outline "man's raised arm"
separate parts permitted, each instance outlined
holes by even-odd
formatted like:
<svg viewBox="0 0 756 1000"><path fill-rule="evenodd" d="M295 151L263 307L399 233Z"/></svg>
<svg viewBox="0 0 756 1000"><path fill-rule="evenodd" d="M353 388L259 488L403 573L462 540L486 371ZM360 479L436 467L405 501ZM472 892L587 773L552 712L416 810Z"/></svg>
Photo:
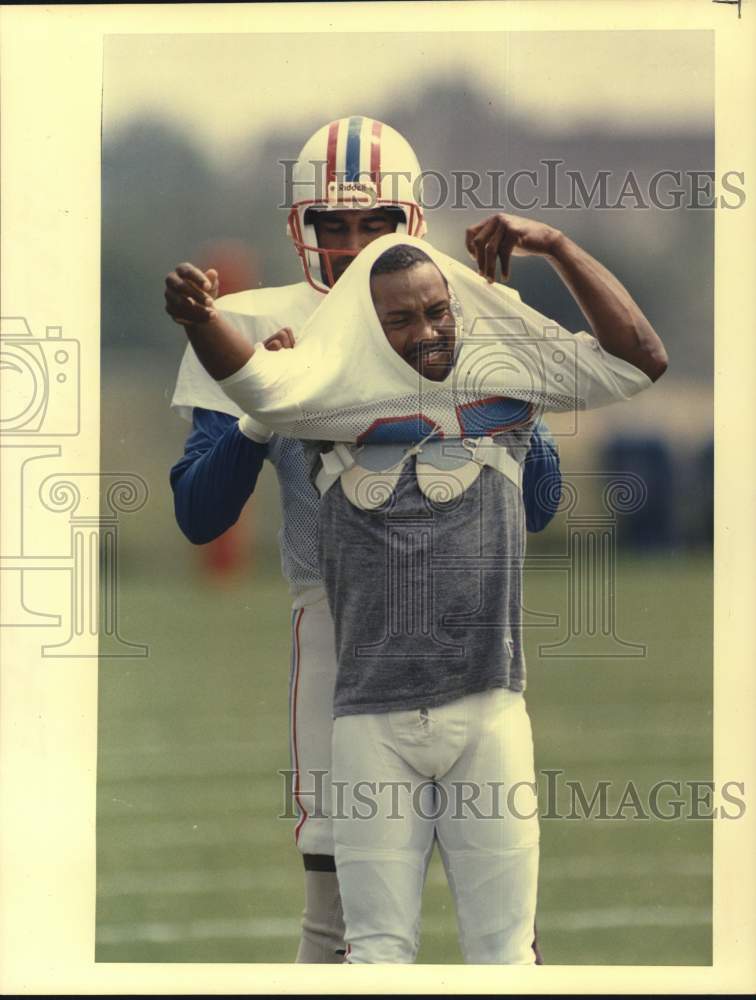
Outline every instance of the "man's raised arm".
<svg viewBox="0 0 756 1000"><path fill-rule="evenodd" d="M668 360L662 341L630 294L612 273L562 232L541 222L502 213L466 230L466 246L472 257L477 261L479 272L490 281L494 282L497 259L501 264L503 278L509 277L510 256L531 255L545 256L561 276L587 319L597 340L607 352L633 365L654 382L666 371Z"/></svg>

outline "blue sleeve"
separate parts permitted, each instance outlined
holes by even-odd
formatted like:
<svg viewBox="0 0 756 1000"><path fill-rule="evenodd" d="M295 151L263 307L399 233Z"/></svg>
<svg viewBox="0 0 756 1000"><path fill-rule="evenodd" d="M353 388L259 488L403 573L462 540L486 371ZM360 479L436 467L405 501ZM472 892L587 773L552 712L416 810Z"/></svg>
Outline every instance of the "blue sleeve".
<svg viewBox="0 0 756 1000"><path fill-rule="evenodd" d="M250 440L238 428L238 419L228 414L194 407L193 412L193 429L186 442L184 454L170 470L176 520L184 535L194 544L204 544L218 537L236 522L246 501L252 494L267 451L267 445Z"/></svg>
<svg viewBox="0 0 756 1000"><path fill-rule="evenodd" d="M545 423L538 421L533 430L530 447L524 463L523 478L523 499L525 508L527 531L536 532L543 530L553 518L557 510L561 494L561 476L558 450L553 438Z"/></svg>

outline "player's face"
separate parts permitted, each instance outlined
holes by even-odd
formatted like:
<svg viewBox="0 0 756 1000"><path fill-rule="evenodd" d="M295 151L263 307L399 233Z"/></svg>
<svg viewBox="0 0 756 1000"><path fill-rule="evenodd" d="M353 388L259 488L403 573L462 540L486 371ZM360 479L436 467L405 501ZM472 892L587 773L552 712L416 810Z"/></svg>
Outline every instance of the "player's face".
<svg viewBox="0 0 756 1000"><path fill-rule="evenodd" d="M396 217L390 211L379 209L365 209L313 212L318 245L322 249L343 252L330 257L334 283L342 275L355 256L371 242L379 237L396 231Z"/></svg>
<svg viewBox="0 0 756 1000"><path fill-rule="evenodd" d="M448 376L454 363L455 327L447 284L438 269L431 261L417 264L407 269L391 273L377 275L371 279L371 291L374 305L382 327L392 347L405 361L426 378L435 381L442 381Z"/></svg>

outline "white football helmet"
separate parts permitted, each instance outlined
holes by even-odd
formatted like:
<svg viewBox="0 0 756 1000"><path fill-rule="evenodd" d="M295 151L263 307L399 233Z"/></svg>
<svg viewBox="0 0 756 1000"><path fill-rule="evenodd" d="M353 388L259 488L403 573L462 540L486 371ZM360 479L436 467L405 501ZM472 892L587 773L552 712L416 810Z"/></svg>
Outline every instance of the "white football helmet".
<svg viewBox="0 0 756 1000"><path fill-rule="evenodd" d="M379 207L395 208L402 215L395 231L422 238L427 232L421 205L422 173L415 153L403 136L386 124L364 116L353 116L332 122L318 130L305 144L292 171L292 202L288 218L287 230L301 260L307 281L320 292L327 292L334 282L332 259L336 256L355 256L351 251L320 249L311 212L334 210L367 210Z"/></svg>

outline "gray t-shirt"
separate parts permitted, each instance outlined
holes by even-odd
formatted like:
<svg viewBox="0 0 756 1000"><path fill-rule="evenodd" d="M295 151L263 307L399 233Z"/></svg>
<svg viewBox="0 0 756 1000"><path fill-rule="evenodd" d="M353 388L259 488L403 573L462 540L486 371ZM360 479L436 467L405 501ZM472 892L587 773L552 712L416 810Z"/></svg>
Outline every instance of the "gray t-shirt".
<svg viewBox="0 0 756 1000"><path fill-rule="evenodd" d="M419 490L411 458L389 502L377 510L360 510L347 499L338 481L322 497L319 513L319 553L321 570L335 626L338 669L333 716L384 712L434 706L495 687L524 691L525 673L521 625L522 561L524 557L526 530L521 491L512 481L491 467L483 467L479 477L461 496L448 503L433 503Z"/></svg>

